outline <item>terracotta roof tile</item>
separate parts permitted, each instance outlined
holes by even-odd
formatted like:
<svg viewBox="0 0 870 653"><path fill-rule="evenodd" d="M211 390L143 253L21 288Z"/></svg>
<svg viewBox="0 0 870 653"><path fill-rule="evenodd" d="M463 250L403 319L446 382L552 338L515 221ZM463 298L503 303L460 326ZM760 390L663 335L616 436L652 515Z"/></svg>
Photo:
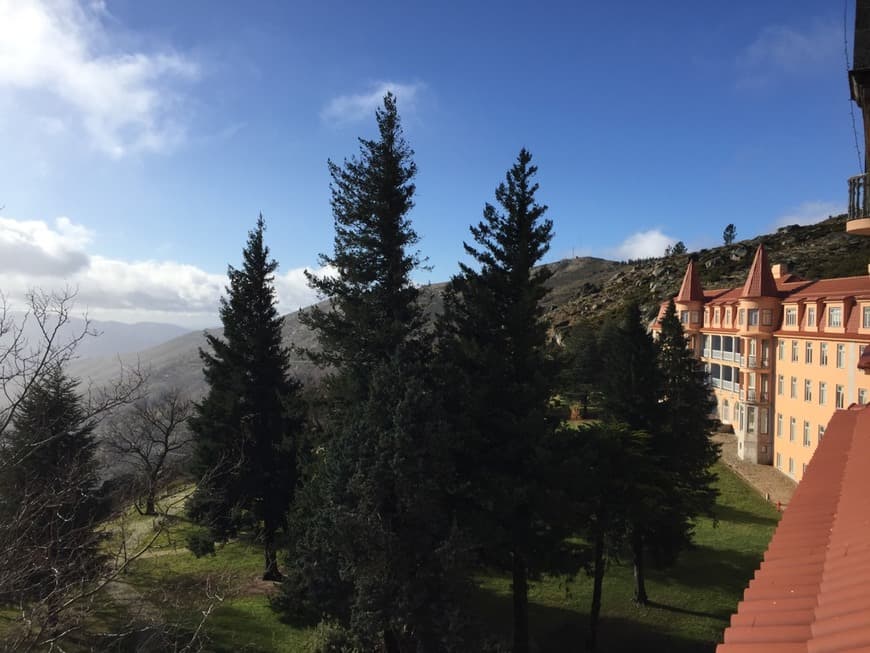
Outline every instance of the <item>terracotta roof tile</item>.
<svg viewBox="0 0 870 653"><path fill-rule="evenodd" d="M870 407L853 405L848 409L835 412L797 490L782 518L761 563L717 649L717 653L835 653L845 651L870 653L870 510L867 505L870 494Z"/></svg>
<svg viewBox="0 0 870 653"><path fill-rule="evenodd" d="M766 251L763 245L759 245L748 276L742 291L741 296L746 298L767 297L777 297L779 294L776 282L773 277L767 255Z"/></svg>

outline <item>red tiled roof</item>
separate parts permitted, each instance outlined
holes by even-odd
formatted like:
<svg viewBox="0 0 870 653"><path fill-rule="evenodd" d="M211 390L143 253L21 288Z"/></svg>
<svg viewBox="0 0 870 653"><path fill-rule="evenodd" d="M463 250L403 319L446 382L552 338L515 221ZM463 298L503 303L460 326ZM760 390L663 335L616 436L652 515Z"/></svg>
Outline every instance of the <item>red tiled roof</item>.
<svg viewBox="0 0 870 653"><path fill-rule="evenodd" d="M870 296L870 276L866 275L859 276L816 280L808 284L803 288L791 294L787 301L793 301L811 299L839 299L852 296L861 298Z"/></svg>
<svg viewBox="0 0 870 653"><path fill-rule="evenodd" d="M690 259L679 291L675 299L676 302L681 302L704 301L704 293L700 283L696 263L694 259Z"/></svg>
<svg viewBox="0 0 870 653"><path fill-rule="evenodd" d="M766 251L763 245L759 245L747 279L743 288L741 296L746 298L769 297L774 297L778 296L778 288L771 271Z"/></svg>
<svg viewBox="0 0 870 653"><path fill-rule="evenodd" d="M870 409L861 405L834 412L820 443L777 528L762 562L724 633L724 643L717 647L717 653L824 653L870 651L870 483Z"/></svg>

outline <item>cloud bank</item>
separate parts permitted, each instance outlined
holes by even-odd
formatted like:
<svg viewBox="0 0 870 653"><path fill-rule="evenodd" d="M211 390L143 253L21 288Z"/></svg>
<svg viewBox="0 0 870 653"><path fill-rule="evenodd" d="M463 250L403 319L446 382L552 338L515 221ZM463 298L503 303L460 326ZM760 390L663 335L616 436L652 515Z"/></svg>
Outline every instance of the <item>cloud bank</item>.
<svg viewBox="0 0 870 653"><path fill-rule="evenodd" d="M824 220L833 215L839 215L845 213L846 209L842 202L820 201L808 201L801 204L797 207L789 210L786 214L780 216L776 219L775 226L779 227L796 224L803 225L813 224Z"/></svg>
<svg viewBox="0 0 870 653"><path fill-rule="evenodd" d="M782 25L768 26L761 31L754 41L744 48L737 56L738 86L750 87L767 85L780 76L802 76L826 70L833 62L841 61L843 42L842 28L832 23L818 22L805 28L798 28Z"/></svg>
<svg viewBox="0 0 870 653"><path fill-rule="evenodd" d="M199 66L189 58L171 51L146 52L124 48L105 27L110 17L103 2L80 4L72 0L0 0L0 92L17 96L20 113L16 120L34 120L47 135L55 135L71 129L83 130L94 148L116 159L137 152L161 152L171 149L183 140L185 127L179 118L183 97L175 88L174 82L195 80L199 75Z"/></svg>
<svg viewBox="0 0 870 653"><path fill-rule="evenodd" d="M219 299L225 292L228 277L177 261L147 260L128 261L104 257L88 252L93 233L66 217L57 218L53 224L38 220L19 220L0 216L0 292L14 305L23 303L26 292L35 287L53 291L67 287L77 289L76 311L87 311L93 318L123 321L164 321L195 328L217 325ZM279 311L283 313L294 311L316 301L316 295L307 285L303 267L276 274L275 282ZM312 272L323 274L326 270L319 269Z"/></svg>
<svg viewBox="0 0 870 653"><path fill-rule="evenodd" d="M609 253L620 260L640 259L663 256L667 247L676 243L677 239L668 236L658 229L651 229L646 231L633 233L629 236L618 246Z"/></svg>
<svg viewBox="0 0 870 653"><path fill-rule="evenodd" d="M416 99L423 87L421 83L405 84L393 82L380 82L373 85L369 92L339 96L332 99L323 109L320 114L323 122L336 126L342 126L370 119L377 108L382 105L383 98L388 92L392 92L396 97L404 115L415 107Z"/></svg>

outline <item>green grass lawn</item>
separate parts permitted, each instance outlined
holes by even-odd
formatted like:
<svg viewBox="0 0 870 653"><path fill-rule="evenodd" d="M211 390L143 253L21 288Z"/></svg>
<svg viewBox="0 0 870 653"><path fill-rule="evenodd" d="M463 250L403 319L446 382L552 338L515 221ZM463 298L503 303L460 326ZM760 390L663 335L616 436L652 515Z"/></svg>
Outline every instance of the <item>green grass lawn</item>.
<svg viewBox="0 0 870 653"><path fill-rule="evenodd" d="M599 634L599 651L628 652L644 649L676 653L713 652L744 590L760 562L778 520L778 512L723 465L717 464L719 496L717 508L718 527L707 519L700 520L696 532L696 548L684 554L675 567L665 570L648 570L647 589L652 605L640 609L632 604L633 570L628 564L610 566L605 577ZM586 639L592 581L581 575L568 585L561 579L544 579L531 589L530 625L533 638L542 651L578 650ZM511 634L510 578L489 576L481 579L481 604L492 624L502 626L505 638Z"/></svg>
<svg viewBox="0 0 870 653"><path fill-rule="evenodd" d="M631 603L633 582L631 566L615 564L608 569L604 584L599 641L599 651L628 652L643 649L677 653L712 652L766 548L778 517L775 510L724 466L716 466L719 477L718 527L705 518L697 524L696 548L684 554L675 568L649 571L647 587L652 605L641 609ZM312 631L283 624L269 606L270 584L258 580L262 570L262 549L254 543L240 539L218 547L217 555L196 559L185 547L185 536L195 528L177 511L151 552L132 563L122 581L150 607L152 617L160 616L175 624L182 638L196 626L203 610L213 603L215 607L204 626L207 651L289 652L302 650ZM586 637L592 581L583 574L567 584L565 579L547 578L532 585L530 599L531 633L539 652L581 650ZM488 575L481 577L476 604L483 619L508 642L511 623L510 579L506 576ZM130 513L127 526L144 536L153 531L152 519ZM131 600L125 611L128 616L138 600Z"/></svg>

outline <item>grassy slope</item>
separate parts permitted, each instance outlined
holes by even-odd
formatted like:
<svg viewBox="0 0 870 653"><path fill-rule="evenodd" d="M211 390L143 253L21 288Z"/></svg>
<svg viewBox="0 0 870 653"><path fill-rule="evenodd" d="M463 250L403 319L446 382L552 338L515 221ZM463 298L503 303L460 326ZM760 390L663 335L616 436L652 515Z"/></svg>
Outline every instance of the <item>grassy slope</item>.
<svg viewBox="0 0 870 653"><path fill-rule="evenodd" d="M629 566L612 565L605 579L599 650L635 652L641 643L648 650L665 650L673 652L711 652L762 556L777 520L777 512L721 464L718 469L721 495L718 508L718 528L709 520L701 520L697 529L697 548L684 555L675 569L649 572L648 590L654 605L640 609L631 604L632 576ZM180 517L171 527L172 543L162 539L156 553L135 561L127 578L133 587L164 615L189 628L194 626L201 610L207 606L206 581L224 597L207 622L208 650L278 652L302 650L311 632L282 624L268 606L267 587L257 580L262 564L260 548L244 541L232 542L219 550L217 556L197 559L183 548L184 536L192 527ZM533 637L542 652L580 649L585 638L592 581L583 575L567 585L563 579L545 579L533 585L531 616ZM507 577L487 576L482 578L478 604L485 619L507 639L511 622L510 581Z"/></svg>

